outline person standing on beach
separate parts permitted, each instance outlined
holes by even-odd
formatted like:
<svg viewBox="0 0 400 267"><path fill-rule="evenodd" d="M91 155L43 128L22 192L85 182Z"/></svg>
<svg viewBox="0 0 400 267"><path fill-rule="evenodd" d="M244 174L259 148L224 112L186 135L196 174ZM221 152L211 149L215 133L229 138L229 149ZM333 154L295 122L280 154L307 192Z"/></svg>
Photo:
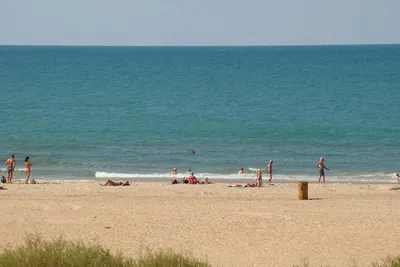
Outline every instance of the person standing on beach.
<svg viewBox="0 0 400 267"><path fill-rule="evenodd" d="M272 168L273 160L270 160L268 164L267 169L269 176L269 180L268 178L267 182L272 183Z"/></svg>
<svg viewBox="0 0 400 267"><path fill-rule="evenodd" d="M29 157L26 157L25 159L26 175L25 184L28 184L30 175L31 173L31 167L32 163L29 161Z"/></svg>
<svg viewBox="0 0 400 267"><path fill-rule="evenodd" d="M262 169L258 169L256 179L256 185L259 187L263 186L262 185Z"/></svg>
<svg viewBox="0 0 400 267"><path fill-rule="evenodd" d="M329 170L324 164L324 159L322 156L317 164L318 169L319 167L319 176L318 183L321 183L321 177L324 184L325 182L326 184L325 178L324 169Z"/></svg>
<svg viewBox="0 0 400 267"><path fill-rule="evenodd" d="M14 155L11 155L9 159L8 158L6 162L5 163L5 164L7 168L8 176L7 181L8 183L12 183L14 168L15 170L16 163L14 159Z"/></svg>

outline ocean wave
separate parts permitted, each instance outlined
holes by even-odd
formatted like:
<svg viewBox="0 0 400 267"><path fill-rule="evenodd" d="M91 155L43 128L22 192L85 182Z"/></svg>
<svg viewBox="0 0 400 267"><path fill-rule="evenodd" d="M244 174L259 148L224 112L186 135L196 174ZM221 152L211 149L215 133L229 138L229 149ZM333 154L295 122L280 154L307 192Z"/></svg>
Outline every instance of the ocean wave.
<svg viewBox="0 0 400 267"><path fill-rule="evenodd" d="M26 169L24 168L17 168L13 171L18 172L22 171L25 172ZM7 172L7 168L0 168L0 171L3 172Z"/></svg>
<svg viewBox="0 0 400 267"><path fill-rule="evenodd" d="M358 174L332 175L326 177L327 182L370 183L390 183L397 182L397 179L394 173L372 173L368 174ZM95 178L105 178L109 179L113 178L118 179L129 179L158 180L165 180L174 177L178 179L190 176L185 173L173 175L168 173L113 173L96 171L95 174ZM195 173L197 178L203 178L207 177L211 179L220 180L251 180L256 178L254 173L244 174L228 174L206 173ZM315 175L303 175L301 174L297 175L277 174L273 174L273 180L277 182L294 182L301 181L316 182L319 176ZM267 179L268 175L264 175L264 180Z"/></svg>

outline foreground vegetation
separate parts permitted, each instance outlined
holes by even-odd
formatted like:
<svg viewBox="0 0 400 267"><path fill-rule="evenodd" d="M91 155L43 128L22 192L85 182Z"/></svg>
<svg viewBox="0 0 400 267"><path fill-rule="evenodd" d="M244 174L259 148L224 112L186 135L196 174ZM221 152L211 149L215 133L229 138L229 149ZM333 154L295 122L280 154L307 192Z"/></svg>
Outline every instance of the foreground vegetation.
<svg viewBox="0 0 400 267"><path fill-rule="evenodd" d="M46 241L38 236L28 236L24 244L15 248L7 249L0 253L0 267L52 267L56 266L63 267L158 267L212 267L209 263L205 261L198 260L187 254L178 253L168 250L154 252L149 250L135 258L126 257L119 253L113 253L97 245L88 245L81 242L74 242L68 241L60 237L51 241ZM373 262L369 267L400 267L400 256L388 257L381 261ZM293 267L311 267L305 259L301 265L296 265ZM358 267L355 262L348 267ZM324 267L330 265L320 265ZM267 262L265 266L269 266Z"/></svg>
<svg viewBox="0 0 400 267"><path fill-rule="evenodd" d="M390 256L380 261L376 261L371 264L370 267L400 267L400 255L398 256L390 257ZM300 265L296 265L293 267L311 267L307 260L304 260L302 264ZM358 266L356 262L353 262L355 263L349 265L349 267L356 267ZM330 267L330 265L322 265L325 267Z"/></svg>
<svg viewBox="0 0 400 267"><path fill-rule="evenodd" d="M4 250L0 255L0 267L52 267L56 266L65 267L133 267L169 267L173 266L182 267L210 267L211 265L204 261L198 260L188 255L173 252L169 250L153 252L149 250L138 257L134 259L126 257L119 253L113 253L97 245L87 245L81 242L73 242L60 238L50 241L46 241L37 236L30 236L25 240L25 244L11 249Z"/></svg>

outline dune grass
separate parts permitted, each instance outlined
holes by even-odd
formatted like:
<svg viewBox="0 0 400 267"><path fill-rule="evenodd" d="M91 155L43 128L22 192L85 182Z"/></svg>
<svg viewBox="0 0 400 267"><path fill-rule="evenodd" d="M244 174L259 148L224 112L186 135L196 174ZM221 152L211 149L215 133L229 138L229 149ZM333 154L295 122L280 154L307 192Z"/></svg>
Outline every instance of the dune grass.
<svg viewBox="0 0 400 267"><path fill-rule="evenodd" d="M370 267L400 267L400 255L398 256L389 256L384 259L380 261L375 261L371 263ZM311 267L307 259L303 259L302 262L303 263L299 265L295 265L292 267ZM358 266L356 262L353 259L351 264L349 264L349 267L356 267ZM329 265L322 265L319 267L332 267Z"/></svg>
<svg viewBox="0 0 400 267"><path fill-rule="evenodd" d="M378 262L373 262L371 266L372 267L400 267L400 255L392 257L390 256L383 260Z"/></svg>
<svg viewBox="0 0 400 267"><path fill-rule="evenodd" d="M82 242L76 242L68 241L61 237L47 241L36 235L26 237L24 244L14 248L6 249L0 253L0 267L52 267L56 266L61 267L212 267L207 261L202 261L195 258L188 254L177 253L170 250L153 251L148 249L133 259L118 253L112 253L98 245L89 245ZM370 267L400 267L400 255L398 256L391 256L379 261L372 262ZM300 265L294 265L294 267L312 267L305 258ZM356 261L348 266L351 267L357 267ZM330 266L328 265L319 265L322 266Z"/></svg>
<svg viewBox="0 0 400 267"><path fill-rule="evenodd" d="M61 237L50 241L45 241L39 236L28 236L23 245L13 248L4 250L0 255L0 267L52 267L56 266L65 267L102 267L169 267L173 266L182 267L210 267L211 265L204 261L198 260L189 255L174 252L170 250L158 251L154 251L148 250L137 258L124 257L121 253L112 253L108 250L96 245L88 245L81 242L74 242L68 241Z"/></svg>

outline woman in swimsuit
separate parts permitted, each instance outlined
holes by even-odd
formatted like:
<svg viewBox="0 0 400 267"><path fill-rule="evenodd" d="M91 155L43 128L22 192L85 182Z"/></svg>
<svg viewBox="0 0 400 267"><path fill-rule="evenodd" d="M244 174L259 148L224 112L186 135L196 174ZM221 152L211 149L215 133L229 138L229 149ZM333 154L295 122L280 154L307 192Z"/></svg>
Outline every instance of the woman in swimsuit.
<svg viewBox="0 0 400 267"><path fill-rule="evenodd" d="M31 172L31 166L33 164L29 161L29 157L26 157L25 159L26 175L25 184L28 184Z"/></svg>
<svg viewBox="0 0 400 267"><path fill-rule="evenodd" d="M262 169L258 169L257 174L256 185L259 187L263 186L262 185Z"/></svg>
<svg viewBox="0 0 400 267"><path fill-rule="evenodd" d="M272 172L273 166L272 168L273 162L273 160L270 160L268 164L267 170L268 169L269 178L267 182L272 183Z"/></svg>

